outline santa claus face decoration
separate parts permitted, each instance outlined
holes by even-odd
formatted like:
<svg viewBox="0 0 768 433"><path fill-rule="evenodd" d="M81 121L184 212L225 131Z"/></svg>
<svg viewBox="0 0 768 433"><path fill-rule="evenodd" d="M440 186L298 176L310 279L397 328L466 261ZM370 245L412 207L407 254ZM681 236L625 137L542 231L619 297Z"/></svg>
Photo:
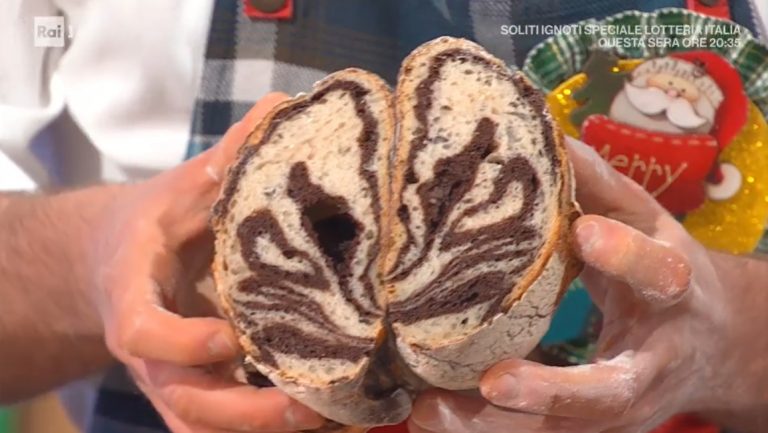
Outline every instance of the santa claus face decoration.
<svg viewBox="0 0 768 433"><path fill-rule="evenodd" d="M670 57L665 57L646 61L634 70L622 89L616 96L610 108L609 116L618 121L641 128L674 134L701 133L705 134L711 131L715 122L715 115L724 97L722 92L714 81L706 72L704 67L684 60Z"/></svg>
<svg viewBox="0 0 768 433"><path fill-rule="evenodd" d="M738 73L725 59L711 52L694 51L638 61L631 71L616 74L618 60L606 52L596 51L585 66L587 84L573 93L573 99L583 105L573 109L569 120L580 129L581 140L593 147L616 169L639 183L672 213L682 214L698 208L707 200L726 200L738 192L743 181L740 171L718 161L720 153L746 125L748 104Z"/></svg>

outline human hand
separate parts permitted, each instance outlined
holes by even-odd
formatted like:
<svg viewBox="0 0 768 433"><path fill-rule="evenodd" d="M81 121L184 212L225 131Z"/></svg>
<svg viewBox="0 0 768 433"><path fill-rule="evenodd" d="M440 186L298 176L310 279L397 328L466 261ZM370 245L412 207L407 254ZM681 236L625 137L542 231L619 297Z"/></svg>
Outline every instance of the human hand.
<svg viewBox="0 0 768 433"><path fill-rule="evenodd" d="M208 269L212 252L212 240L206 226L210 209L217 196L228 165L234 160L237 150L258 121L285 96L271 93L257 103L243 119L230 128L217 146L176 168L145 182L125 188L115 206L109 210L110 220L94 231L93 263L95 278L94 294L104 325L107 344L112 354L126 365L137 384L152 402L172 431L176 433L237 431L258 432L285 432L319 427L324 422L321 417L275 388L256 388L213 373L209 366L214 363L234 360L238 355L238 344L235 334L226 320L211 317L183 318L174 306L179 291L188 289L194 278Z"/></svg>
<svg viewBox="0 0 768 433"><path fill-rule="evenodd" d="M697 242L637 184L611 169L592 149L572 139L568 146L576 177L577 198L587 214L574 222L574 248L586 264L582 279L605 318L595 362L585 366L553 367L516 359L501 362L489 370L481 380L480 394L428 391L417 400L410 422L411 433L440 432L535 432L539 433L646 432L675 413L691 411L719 411L738 413L768 406L768 340L764 333L768 326L768 290L763 289L768 273L768 262L710 252ZM757 431L768 426L767 417L748 423Z"/></svg>

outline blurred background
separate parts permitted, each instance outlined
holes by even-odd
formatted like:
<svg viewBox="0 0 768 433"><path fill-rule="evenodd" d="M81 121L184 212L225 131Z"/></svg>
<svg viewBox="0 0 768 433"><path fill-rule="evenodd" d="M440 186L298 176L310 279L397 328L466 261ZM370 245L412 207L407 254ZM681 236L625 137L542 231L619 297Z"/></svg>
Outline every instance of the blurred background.
<svg viewBox="0 0 768 433"><path fill-rule="evenodd" d="M69 419L58 398L55 394L48 394L13 407L0 408L0 433L78 433L78 431Z"/></svg>

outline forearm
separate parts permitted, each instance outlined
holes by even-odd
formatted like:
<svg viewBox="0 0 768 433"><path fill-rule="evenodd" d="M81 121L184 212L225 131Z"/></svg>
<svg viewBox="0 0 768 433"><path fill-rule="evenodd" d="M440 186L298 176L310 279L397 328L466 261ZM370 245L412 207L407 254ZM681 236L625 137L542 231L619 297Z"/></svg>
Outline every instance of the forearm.
<svg viewBox="0 0 768 433"><path fill-rule="evenodd" d="M48 196L40 195L0 195L0 345L0 403L7 403L28 397L99 370L110 363L111 359L104 343L101 323L96 310L89 297L92 282L88 266L88 240L95 225L120 187L102 186Z"/></svg>

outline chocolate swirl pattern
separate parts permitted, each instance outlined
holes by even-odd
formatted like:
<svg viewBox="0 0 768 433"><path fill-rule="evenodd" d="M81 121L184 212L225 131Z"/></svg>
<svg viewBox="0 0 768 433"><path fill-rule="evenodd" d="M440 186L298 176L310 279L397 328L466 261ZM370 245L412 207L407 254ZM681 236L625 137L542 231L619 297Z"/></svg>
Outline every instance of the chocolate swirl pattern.
<svg viewBox="0 0 768 433"><path fill-rule="evenodd" d="M519 86L512 74L480 55L459 48L444 51L432 57L423 77L415 84L415 100L410 114L415 118L411 126L402 130L401 140L410 139L404 165L405 179L396 198L400 203L400 225L406 234L391 280L396 294L390 304L390 317L394 322L408 325L421 321L455 315L459 322L471 327L486 321L502 310L505 298L539 253L546 233L556 214L546 203L557 199L560 179L553 167L560 163L553 147L546 145L544 132L533 108L521 100ZM405 74L401 81L417 80ZM531 154L528 146L543 150Z"/></svg>
<svg viewBox="0 0 768 433"><path fill-rule="evenodd" d="M531 273L548 279L547 283L559 288L565 267L553 253L553 233L563 232L562 211L571 207L561 199L567 179L563 178L563 159L542 99L521 74L510 72L504 64L469 42L443 38L421 46L404 62L397 88L398 130L390 207L398 209L389 229L394 241L386 259L386 280L389 290L388 319L396 333L398 348L410 367L430 384L453 389L472 387L488 364L487 360L526 355L540 338L556 300L557 289L530 290Z"/></svg>
<svg viewBox="0 0 768 433"><path fill-rule="evenodd" d="M452 389L476 388L481 373L499 359L528 354L545 330L558 296L570 280L574 270L566 235L573 211L570 175L560 138L554 131L543 100L524 78L471 42L443 37L419 48L404 61L395 97L378 77L360 70L343 70L318 83L312 94L298 97L275 108L252 134L235 164L212 215L217 247L213 272L223 305L239 333L255 383L268 383L259 374L323 415L341 424L367 426L400 422L409 414L412 392L428 385Z"/></svg>
<svg viewBox="0 0 768 433"><path fill-rule="evenodd" d="M305 396L332 382L340 389L335 398L345 400L364 392L365 372L383 331L384 301L378 277L382 219L381 203L388 199L386 168L393 139L393 119L391 95L383 82L365 71L347 70L320 82L313 93L279 106L251 137L229 175L228 183L214 210L213 222L217 237L216 280L223 302L242 337L251 364L278 386L299 388ZM368 411L379 419L407 414L409 405L398 400L405 397L394 390L371 400ZM336 412L335 419L346 420Z"/></svg>

